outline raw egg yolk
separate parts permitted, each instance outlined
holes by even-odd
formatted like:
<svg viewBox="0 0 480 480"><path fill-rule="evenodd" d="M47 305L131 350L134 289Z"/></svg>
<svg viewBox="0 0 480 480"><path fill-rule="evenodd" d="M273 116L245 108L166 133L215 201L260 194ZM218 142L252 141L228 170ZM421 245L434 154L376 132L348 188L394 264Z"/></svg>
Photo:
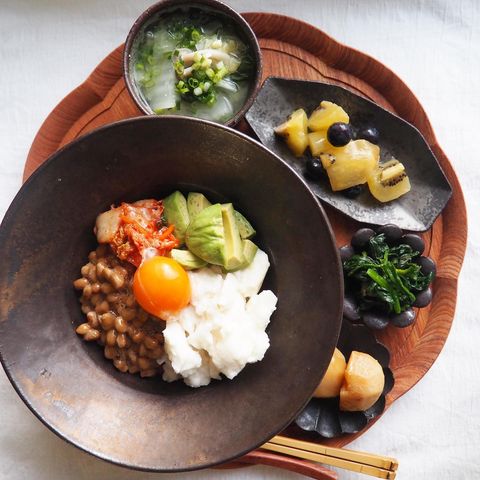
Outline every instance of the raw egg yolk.
<svg viewBox="0 0 480 480"><path fill-rule="evenodd" d="M171 258L159 256L155 256L145 261L139 266L134 275L133 288L134 296L141 307L149 313L160 318L163 312L174 312L180 310L190 302L191 292L189 279L186 272L180 264Z"/></svg>

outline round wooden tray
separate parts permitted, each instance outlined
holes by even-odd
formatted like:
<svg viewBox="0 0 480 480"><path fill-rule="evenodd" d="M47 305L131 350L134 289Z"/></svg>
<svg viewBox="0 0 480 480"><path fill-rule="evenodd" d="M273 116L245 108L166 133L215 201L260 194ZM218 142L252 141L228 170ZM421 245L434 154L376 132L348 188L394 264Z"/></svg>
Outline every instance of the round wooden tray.
<svg viewBox="0 0 480 480"><path fill-rule="evenodd" d="M292 78L319 80L341 85L372 100L399 115L417 127L423 134L441 165L453 188L453 194L447 206L430 230L424 236L427 245L426 252L437 262L438 272L434 285L433 303L421 311L414 326L404 329L388 328L378 334L379 339L389 347L392 355L391 366L395 376L395 386L387 398L387 407L417 383L429 369L442 349L453 321L456 301L457 281L466 248L467 228L466 209L460 185L451 164L439 146L423 108L408 87L389 69L371 57L339 43L321 31L301 21L280 15L260 13L244 13L245 17L259 38L264 60L264 77L274 75ZM104 124L141 114L127 92L122 76L122 45L99 65L85 82L63 99L47 118L34 139L24 171L24 180L47 158L59 148L81 135ZM245 463L263 463L282 467L317 478L334 478L333 473L317 465L263 452L255 451L239 460ZM326 211L334 229L339 246L345 243L358 224L326 206ZM333 446L343 446L362 434L364 430L356 434L321 442ZM306 436L290 428L286 433L295 436ZM249 133L249 127L243 122L237 127Z"/></svg>

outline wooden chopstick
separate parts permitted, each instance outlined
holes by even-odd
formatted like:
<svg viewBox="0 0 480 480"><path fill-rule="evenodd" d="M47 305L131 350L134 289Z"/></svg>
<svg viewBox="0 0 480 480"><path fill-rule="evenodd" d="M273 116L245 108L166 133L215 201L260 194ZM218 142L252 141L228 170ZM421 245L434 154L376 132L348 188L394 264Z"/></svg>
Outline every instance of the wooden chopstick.
<svg viewBox="0 0 480 480"><path fill-rule="evenodd" d="M269 443L273 443L277 444L305 450L334 457L357 462L393 471L396 471L398 467L398 463L396 459L377 455L369 453L325 446L320 444L295 439L278 435L269 440Z"/></svg>
<svg viewBox="0 0 480 480"><path fill-rule="evenodd" d="M383 457L368 453L360 452L325 446L281 436L276 436L260 448L272 451L309 460L344 469L384 479L393 480L396 476L395 472L398 467L398 463L395 459L387 457Z"/></svg>

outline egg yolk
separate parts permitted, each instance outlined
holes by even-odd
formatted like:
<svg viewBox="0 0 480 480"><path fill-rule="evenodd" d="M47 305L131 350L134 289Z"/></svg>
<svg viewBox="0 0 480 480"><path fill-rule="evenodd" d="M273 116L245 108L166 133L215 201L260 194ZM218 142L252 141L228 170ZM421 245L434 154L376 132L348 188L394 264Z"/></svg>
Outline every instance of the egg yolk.
<svg viewBox="0 0 480 480"><path fill-rule="evenodd" d="M163 312L172 312L180 310L190 302L191 292L189 279L187 273L180 264L171 258L159 256L155 256L145 261L139 266L134 275L133 288L134 296L141 307L149 313L161 318Z"/></svg>

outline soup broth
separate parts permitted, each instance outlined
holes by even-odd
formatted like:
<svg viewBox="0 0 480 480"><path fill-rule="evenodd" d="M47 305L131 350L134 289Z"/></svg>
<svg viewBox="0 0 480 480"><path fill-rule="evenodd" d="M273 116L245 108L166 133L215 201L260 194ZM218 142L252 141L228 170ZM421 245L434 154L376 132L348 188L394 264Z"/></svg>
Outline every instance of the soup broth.
<svg viewBox="0 0 480 480"><path fill-rule="evenodd" d="M252 53L247 45L242 41L231 22L226 18L193 8L184 11L177 10L157 19L145 27L139 36L133 61L134 79L144 100L156 114L171 114L193 116L219 122L225 122L232 118L242 107L248 95L255 64Z"/></svg>

